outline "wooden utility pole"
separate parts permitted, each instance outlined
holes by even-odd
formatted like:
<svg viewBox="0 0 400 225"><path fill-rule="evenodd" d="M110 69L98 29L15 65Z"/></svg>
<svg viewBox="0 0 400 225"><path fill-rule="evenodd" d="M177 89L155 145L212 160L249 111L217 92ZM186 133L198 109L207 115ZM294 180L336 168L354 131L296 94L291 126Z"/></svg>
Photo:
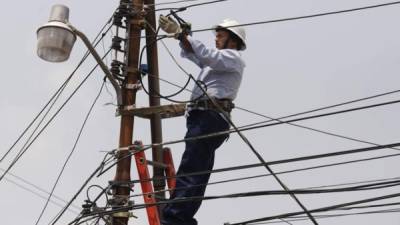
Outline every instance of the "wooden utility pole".
<svg viewBox="0 0 400 225"><path fill-rule="evenodd" d="M137 82L140 75L138 68L139 55L140 49L141 31L143 27L143 19L141 14L143 7L143 0L133 0L133 4L134 12L131 18L127 23L127 53L126 60L127 64L126 66L127 74L122 87L123 109L129 108L135 106L136 96L136 89L132 88ZM114 199L119 205L124 205L128 204L131 187L131 178L130 174L131 168L131 158L128 150L121 150L117 153L120 160L117 165L116 173L114 181L115 188ZM120 135L119 144L120 148L132 145L133 134L134 116L132 115L123 115L121 115ZM113 214L112 219L112 224L124 225L128 224L129 215L128 211L125 212ZM132 1L126 1L127 4L132 4Z"/></svg>
<svg viewBox="0 0 400 225"><path fill-rule="evenodd" d="M154 7L155 0L144 0L144 4L148 5L148 10L145 18L146 20L146 40L147 50L148 74L149 92L150 94L149 99L149 103L150 107L156 106L160 106L160 98L156 95L160 93L159 80L158 59L157 42L156 31L156 26L155 5ZM154 190L157 194L156 195L156 199L165 199L165 192L161 191L165 189L165 180L161 178L164 177L164 168L155 166L153 168L153 176L155 179L153 182ZM151 129L151 133L152 143L162 143L162 127L161 118L160 114L153 114L150 119ZM156 146L158 147L153 147L152 151L153 161L159 163L163 163L163 150L162 146ZM161 217L161 210L159 210Z"/></svg>

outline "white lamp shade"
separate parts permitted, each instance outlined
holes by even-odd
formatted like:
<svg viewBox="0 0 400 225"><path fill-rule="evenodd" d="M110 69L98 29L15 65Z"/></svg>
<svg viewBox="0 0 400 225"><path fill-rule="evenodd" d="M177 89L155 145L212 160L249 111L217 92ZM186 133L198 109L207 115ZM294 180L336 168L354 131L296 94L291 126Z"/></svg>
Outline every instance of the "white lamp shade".
<svg viewBox="0 0 400 225"><path fill-rule="evenodd" d="M46 24L38 29L37 34L38 42L37 49L37 53L39 57L47 61L54 62L61 62L65 61L69 58L71 51L76 39L75 35L69 27L65 24L57 21L53 21Z"/></svg>

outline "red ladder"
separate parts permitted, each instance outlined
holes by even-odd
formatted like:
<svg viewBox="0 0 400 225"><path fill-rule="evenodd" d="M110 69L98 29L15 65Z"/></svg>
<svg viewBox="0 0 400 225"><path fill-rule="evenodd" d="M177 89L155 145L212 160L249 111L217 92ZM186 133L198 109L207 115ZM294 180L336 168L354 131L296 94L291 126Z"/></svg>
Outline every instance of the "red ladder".
<svg viewBox="0 0 400 225"><path fill-rule="evenodd" d="M150 174L148 169L148 165L151 164L155 165L155 163L146 160L145 151L139 151L136 153L134 153L134 156L139 177L145 204L154 204L157 202L154 196L153 192L153 186L151 182ZM167 177L167 184L171 194L171 192L175 187L176 182L175 175L176 175L171 152L169 148L163 148L163 158L164 162L162 166L165 168L165 172ZM148 217L149 225L160 225L160 218L157 206L156 205L148 207L146 209ZM142 149L143 144L139 141L134 142L138 147L133 150L138 150Z"/></svg>

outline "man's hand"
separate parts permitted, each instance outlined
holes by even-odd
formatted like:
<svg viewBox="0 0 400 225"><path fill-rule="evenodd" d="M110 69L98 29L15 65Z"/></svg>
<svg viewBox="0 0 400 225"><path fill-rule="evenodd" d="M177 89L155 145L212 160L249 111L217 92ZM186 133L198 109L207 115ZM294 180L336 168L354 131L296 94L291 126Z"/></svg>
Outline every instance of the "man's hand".
<svg viewBox="0 0 400 225"><path fill-rule="evenodd" d="M176 34L181 33L182 30L177 22L171 18L160 15L159 20L159 25L164 32L171 34Z"/></svg>

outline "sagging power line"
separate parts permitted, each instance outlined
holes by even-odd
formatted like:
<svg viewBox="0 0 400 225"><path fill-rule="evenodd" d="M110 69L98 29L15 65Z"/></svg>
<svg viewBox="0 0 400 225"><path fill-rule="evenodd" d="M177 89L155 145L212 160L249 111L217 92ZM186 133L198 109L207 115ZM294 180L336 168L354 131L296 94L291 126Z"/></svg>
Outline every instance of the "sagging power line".
<svg viewBox="0 0 400 225"><path fill-rule="evenodd" d="M237 129L236 132L241 131ZM282 121L277 121L280 122Z"/></svg>

